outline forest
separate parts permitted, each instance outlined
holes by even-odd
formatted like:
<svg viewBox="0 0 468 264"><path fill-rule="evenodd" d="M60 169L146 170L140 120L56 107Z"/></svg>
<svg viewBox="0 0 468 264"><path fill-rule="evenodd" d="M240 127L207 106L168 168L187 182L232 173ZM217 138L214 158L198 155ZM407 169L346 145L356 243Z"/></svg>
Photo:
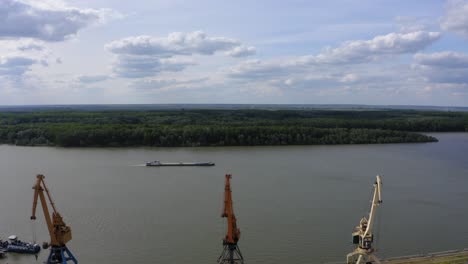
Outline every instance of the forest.
<svg viewBox="0 0 468 264"><path fill-rule="evenodd" d="M455 132L468 131L468 113L464 112L421 111L409 110L247 110L178 109L174 110L133 111L129 110L122 111L116 110L105 111L53 110L29 112L0 112L0 143L27 146L98 147L116 147L139 146L170 147L220 146L298 145L333 144L366 144L436 142L436 138L422 134L426 132Z"/></svg>

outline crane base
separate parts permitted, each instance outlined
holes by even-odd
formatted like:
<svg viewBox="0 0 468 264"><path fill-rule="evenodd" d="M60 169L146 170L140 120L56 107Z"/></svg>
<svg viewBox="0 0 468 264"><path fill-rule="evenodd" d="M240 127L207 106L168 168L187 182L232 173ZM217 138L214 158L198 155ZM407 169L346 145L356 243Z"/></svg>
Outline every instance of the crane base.
<svg viewBox="0 0 468 264"><path fill-rule="evenodd" d="M63 247L51 247L49 256L47 260L46 264L66 264L70 262L76 264L78 264L78 262L69 249L65 246Z"/></svg>
<svg viewBox="0 0 468 264"><path fill-rule="evenodd" d="M222 253L217 262L219 264L244 264L244 260L241 252L237 244L224 244L224 248Z"/></svg>
<svg viewBox="0 0 468 264"><path fill-rule="evenodd" d="M347 255L347 264L381 264L381 263L378 257L371 253L366 253L358 251L356 251Z"/></svg>

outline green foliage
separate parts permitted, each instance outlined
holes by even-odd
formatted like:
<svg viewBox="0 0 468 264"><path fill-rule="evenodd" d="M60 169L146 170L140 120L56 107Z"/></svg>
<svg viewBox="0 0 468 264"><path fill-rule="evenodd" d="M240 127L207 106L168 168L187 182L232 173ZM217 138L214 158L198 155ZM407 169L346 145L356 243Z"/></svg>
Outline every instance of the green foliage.
<svg viewBox="0 0 468 264"><path fill-rule="evenodd" d="M294 110L173 110L171 111L103 111L97 112L75 111L55 111L8 113L0 113L0 143L23 145L45 145L69 147L107 146L220 146L267 145L351 144L417 142L433 142L435 138L417 133L424 132L468 131L468 114L459 112L402 111L395 110L383 111Z"/></svg>

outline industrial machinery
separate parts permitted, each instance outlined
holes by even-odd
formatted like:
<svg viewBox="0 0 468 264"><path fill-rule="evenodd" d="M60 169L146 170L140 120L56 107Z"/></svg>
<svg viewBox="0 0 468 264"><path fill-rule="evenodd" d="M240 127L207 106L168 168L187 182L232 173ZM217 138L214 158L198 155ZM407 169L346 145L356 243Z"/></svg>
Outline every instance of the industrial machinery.
<svg viewBox="0 0 468 264"><path fill-rule="evenodd" d="M44 181L44 175L37 175L36 183L33 188L34 190L34 196L31 220L36 220L36 211L38 198L40 199L49 233L50 235L50 242L49 244L45 243L44 248L46 248L50 245L50 252L46 264L66 264L70 261L76 264L78 263L76 259L67 247L66 245L72 238L71 228L65 224L62 217L57 210ZM45 195L46 194L53 211L51 216L50 214Z"/></svg>
<svg viewBox="0 0 468 264"><path fill-rule="evenodd" d="M376 181L374 185L374 191L369 218L363 217L360 222L358 226L356 226L355 230L352 234L353 238L353 244L357 245L354 251L347 255L347 264L381 264L380 260L374 255L375 250L372 244L374 240L373 227L375 221L376 209L382 202L381 193L382 184L380 176L376 176Z"/></svg>
<svg viewBox="0 0 468 264"><path fill-rule="evenodd" d="M223 251L218 260L218 264L243 264L244 262L243 257L239 248L237 244L239 240L240 236L240 229L237 228L236 218L234 214L233 208L232 195L230 184L231 175L227 174L225 177L225 186L224 203L224 207L222 215L223 218L227 218L227 233L223 241Z"/></svg>

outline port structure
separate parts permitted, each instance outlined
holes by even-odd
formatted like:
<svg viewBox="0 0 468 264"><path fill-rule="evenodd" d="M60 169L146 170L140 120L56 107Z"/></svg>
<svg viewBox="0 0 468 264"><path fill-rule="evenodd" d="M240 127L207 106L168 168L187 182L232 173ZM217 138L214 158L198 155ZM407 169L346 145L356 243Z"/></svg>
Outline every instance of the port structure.
<svg viewBox="0 0 468 264"><path fill-rule="evenodd" d="M355 230L352 234L353 238L353 242L356 246L355 250L347 255L347 264L381 264L380 260L375 255L375 250L372 244L374 240L374 235L372 230L375 220L375 216L377 207L382 204L382 199L381 195L382 183L380 176L376 176L376 181L374 184L374 190L371 208L368 218L364 217L360 220L359 226L356 226Z"/></svg>
<svg viewBox="0 0 468 264"><path fill-rule="evenodd" d="M237 223L233 208L232 195L230 181L232 177L229 173L225 177L224 207L223 212L221 216L223 218L227 218L227 233L223 241L223 249L222 253L218 259L218 264L243 264L244 262L243 256L238 246L238 242L240 238L240 230L237 226Z"/></svg>
<svg viewBox="0 0 468 264"><path fill-rule="evenodd" d="M62 217L56 208L44 180L44 175L37 175L36 183L33 188L34 192L34 196L33 203L31 220L36 220L36 211L38 199L40 199L46 222L50 237L50 243L44 243L44 248L50 247L50 252L46 264L62 264L73 263L77 264L78 262L66 245L72 238L71 228L65 224ZM51 215L50 214L46 199L46 195L53 211Z"/></svg>

